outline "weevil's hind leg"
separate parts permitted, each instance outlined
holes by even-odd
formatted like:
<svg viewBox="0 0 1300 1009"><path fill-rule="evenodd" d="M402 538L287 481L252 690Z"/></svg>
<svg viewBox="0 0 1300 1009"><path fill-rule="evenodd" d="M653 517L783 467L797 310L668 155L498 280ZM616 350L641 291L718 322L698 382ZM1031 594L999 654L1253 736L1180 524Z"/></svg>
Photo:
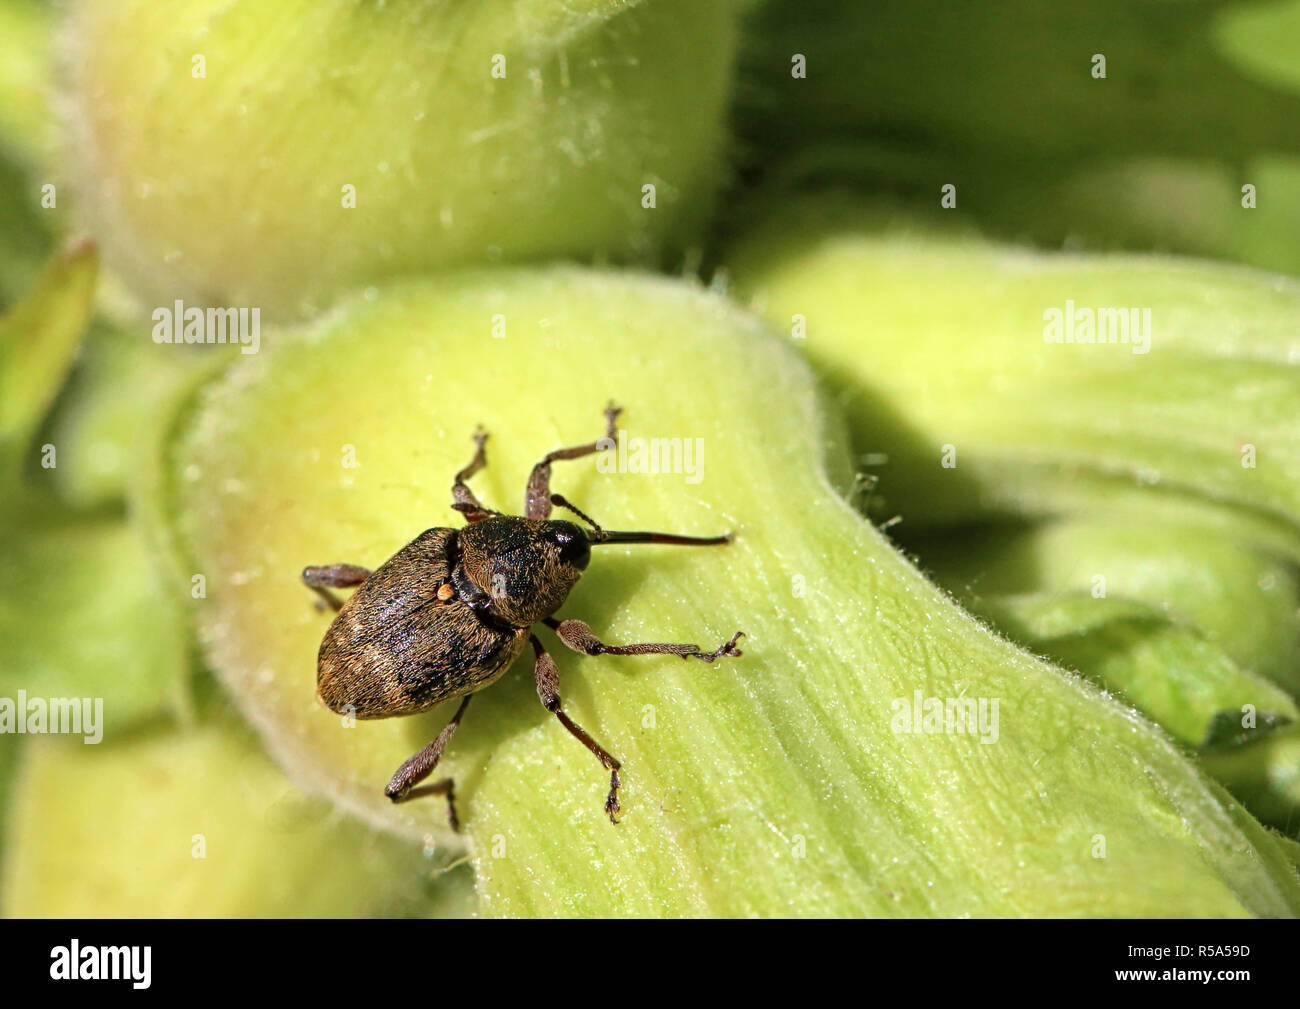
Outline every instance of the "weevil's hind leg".
<svg viewBox="0 0 1300 1009"><path fill-rule="evenodd" d="M446 777L429 784L420 786L412 789L401 797L393 797L392 802L404 802L429 796L440 795L445 796L447 807L447 815L448 823L452 831L459 833L461 829L461 825L456 807L454 778Z"/></svg>
<svg viewBox="0 0 1300 1009"><path fill-rule="evenodd" d="M536 464L530 475L525 494L525 517L537 519L550 518L552 504L549 486L552 462L578 459L595 453L609 447L617 438L617 419L622 410L611 402L604 411L607 424L605 436L600 440L584 445L553 451Z"/></svg>
<svg viewBox="0 0 1300 1009"><path fill-rule="evenodd" d="M402 802L432 794L441 794L447 796L449 821L454 831L460 829L454 802L454 783L452 778L445 778L422 788L415 788L435 769L444 750L459 724L473 695L466 695L456 712L434 741L406 761L395 773L384 792L394 802Z"/></svg>
<svg viewBox="0 0 1300 1009"><path fill-rule="evenodd" d="M310 566L303 569L301 576L304 583L316 592L322 601L337 613L341 608L344 602L328 589L334 587L351 587L359 585L367 579L372 572L368 568L347 564L336 564L321 566Z"/></svg>
<svg viewBox="0 0 1300 1009"><path fill-rule="evenodd" d="M530 641L536 654L535 671L536 685L540 700L545 708L556 716L563 726L589 750L610 773L610 787L604 808L611 822L617 824L617 815L620 811L617 793L621 783L618 773L621 763L605 750L585 731L563 712L558 687L558 667L537 636L530 634Z"/></svg>
<svg viewBox="0 0 1300 1009"><path fill-rule="evenodd" d="M563 643L572 649L587 655L636 655L671 654L685 658L696 658L710 663L722 657L740 657L743 653L736 647L739 639L744 636L744 632L738 632L712 652L702 652L696 644L654 643L637 643L622 645L612 645L601 642L584 621L571 619L560 621L548 618L545 622L554 629Z"/></svg>
<svg viewBox="0 0 1300 1009"><path fill-rule="evenodd" d="M474 437L476 452L470 463L456 474L452 488L453 503L452 507L463 514L470 523L478 522L490 516L501 514L483 506L465 482L486 466L485 444L489 434L480 426L475 432Z"/></svg>
<svg viewBox="0 0 1300 1009"><path fill-rule="evenodd" d="M396 801L407 801L428 796L439 795L446 796L448 823L453 831L459 833L461 826L455 803L455 786L453 777L446 777L432 783L412 789L404 798Z"/></svg>

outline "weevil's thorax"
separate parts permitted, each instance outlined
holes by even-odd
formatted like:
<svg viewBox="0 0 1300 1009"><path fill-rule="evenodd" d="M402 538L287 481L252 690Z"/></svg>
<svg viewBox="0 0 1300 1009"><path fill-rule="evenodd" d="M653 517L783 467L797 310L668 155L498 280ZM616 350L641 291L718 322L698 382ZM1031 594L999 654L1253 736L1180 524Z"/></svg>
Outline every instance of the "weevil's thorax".
<svg viewBox="0 0 1300 1009"><path fill-rule="evenodd" d="M493 516L459 530L459 560L452 578L460 598L485 617L513 627L525 627L549 617L560 608L590 561L590 542L581 528L567 521L532 519L509 516Z"/></svg>

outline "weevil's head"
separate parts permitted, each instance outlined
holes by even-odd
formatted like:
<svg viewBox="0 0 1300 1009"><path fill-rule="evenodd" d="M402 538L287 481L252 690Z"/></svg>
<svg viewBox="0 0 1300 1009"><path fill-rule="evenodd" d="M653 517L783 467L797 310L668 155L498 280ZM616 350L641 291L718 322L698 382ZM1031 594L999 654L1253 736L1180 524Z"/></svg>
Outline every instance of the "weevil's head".
<svg viewBox="0 0 1300 1009"><path fill-rule="evenodd" d="M513 627L525 627L549 617L559 609L589 563L591 542L582 528L569 521L532 519L509 516L492 516L458 531L460 561L453 576L459 596L468 604Z"/></svg>

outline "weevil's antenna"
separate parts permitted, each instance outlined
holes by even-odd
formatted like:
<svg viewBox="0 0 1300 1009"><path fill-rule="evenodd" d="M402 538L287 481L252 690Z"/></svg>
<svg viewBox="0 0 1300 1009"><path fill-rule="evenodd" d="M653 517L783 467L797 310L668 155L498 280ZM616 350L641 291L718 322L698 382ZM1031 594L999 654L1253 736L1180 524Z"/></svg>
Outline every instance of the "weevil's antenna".
<svg viewBox="0 0 1300 1009"><path fill-rule="evenodd" d="M603 534L603 530L596 522L558 493L554 493L549 497L552 504L566 509L572 512L589 524L598 536Z"/></svg>
<svg viewBox="0 0 1300 1009"><path fill-rule="evenodd" d="M647 543L677 545L721 545L731 542L731 533L715 537L694 537L654 532L625 532L604 530L593 520L561 495L553 493L550 498L552 504L566 509L577 515L590 525L593 531L587 535L591 544L620 543Z"/></svg>

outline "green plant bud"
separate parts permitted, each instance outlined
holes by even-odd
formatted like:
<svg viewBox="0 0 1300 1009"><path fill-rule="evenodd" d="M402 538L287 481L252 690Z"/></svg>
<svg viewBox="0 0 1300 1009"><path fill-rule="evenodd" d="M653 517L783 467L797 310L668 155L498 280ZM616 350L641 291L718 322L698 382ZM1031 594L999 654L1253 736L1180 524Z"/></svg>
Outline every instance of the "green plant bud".
<svg viewBox="0 0 1300 1009"><path fill-rule="evenodd" d="M1294 837L1300 832L1300 726L1291 725L1275 729L1255 739L1236 745L1225 745L1202 754L1200 762L1207 771L1225 784L1231 793L1246 803L1261 820Z"/></svg>
<svg viewBox="0 0 1300 1009"><path fill-rule="evenodd" d="M470 482L488 507L517 511L528 471L545 451L599 436L606 399L622 404L629 453L554 465L552 486L607 527L736 536L726 548L602 547L559 614L587 620L603 641L686 641L711 646L744 629L745 655L709 666L668 657L591 658L572 654L540 630L558 663L565 710L623 761L623 819L612 827L601 810L608 776L539 703L527 658L471 705L437 772L455 776L483 909L498 914L819 915L1292 915L1300 908L1293 852L1204 780L1161 732L1093 687L995 637L921 576L841 498L850 464L838 423L826 415L811 373L782 339L715 296L657 278L558 270L457 275L378 289L295 336L283 334L202 391L174 422L162 502L192 567L210 572L208 599L196 615L209 662L294 779L391 829L451 842L439 800L390 805L381 792L395 767L436 735L449 713L351 724L313 700L316 651L329 620L297 578L305 564L348 562L374 567L428 526L463 524L449 505L451 476L469 460L475 424L489 428L488 466ZM631 453L654 438L682 438L682 464L644 473ZM933 703L984 702L984 729L933 718Z"/></svg>
<svg viewBox="0 0 1300 1009"><path fill-rule="evenodd" d="M1219 647L1190 625L1177 623L1154 607L1119 597L1100 601L1085 593L1057 592L1010 596L981 596L966 602L972 611L986 618L1011 639L1069 669L1075 669L1127 700L1181 743L1199 746L1220 734L1234 732L1244 709L1256 712L1261 725L1299 718L1294 700L1279 687L1242 669Z"/></svg>
<svg viewBox="0 0 1300 1009"><path fill-rule="evenodd" d="M160 713L182 711L187 703L188 644L183 621L183 604L198 604L187 595L183 600L159 587L152 559L136 529L117 517L44 515L28 510L5 512L6 535L0 543L0 637L6 642L4 660L0 664L0 697L16 699L20 690L31 699L70 698L101 708L94 730L83 726L83 732L110 736Z"/></svg>
<svg viewBox="0 0 1300 1009"><path fill-rule="evenodd" d="M1108 484L1160 490L1175 497L1213 501L1238 510L1241 524L1272 525L1278 548L1300 557L1300 378L1294 320L1300 313L1300 285L1275 275L1158 257L1041 256L892 221L838 199L813 198L783 205L728 258L737 294L794 337L835 395L846 404L859 456L879 481L873 501L882 519L899 513L909 525L963 521L979 514L1026 510L1047 493L1056 509L1090 508L1092 488Z"/></svg>
<svg viewBox="0 0 1300 1009"><path fill-rule="evenodd" d="M109 255L148 300L257 306L271 312L310 311L345 287L454 264L553 257L649 259L694 239L718 176L738 19L736 3L683 0L476 0L438 0L380 5L353 0L276 3L181 0L163 7L141 0L89 0L76 6L69 26L73 133L85 217Z"/></svg>
<svg viewBox="0 0 1300 1009"><path fill-rule="evenodd" d="M302 797L242 731L216 724L183 730L154 732L92 747L42 740L29 746L5 823L10 831L4 874L5 914L20 917L126 918L223 917L346 917L375 914L464 914L467 900L460 879L438 882L418 845L400 843L335 816L327 803Z"/></svg>
<svg viewBox="0 0 1300 1009"><path fill-rule="evenodd" d="M1293 567L1240 544L1199 523L1182 522L1165 513L1158 500L1150 504L1146 522L1129 522L1114 516L1047 522L1027 528L983 527L936 535L911 544L934 577L962 597L973 599L1050 594L1080 595L1097 601L1093 609L1104 614L1109 600L1139 601L1176 622L1197 628L1244 669L1274 681L1293 694L1300 693L1300 590Z"/></svg>
<svg viewBox="0 0 1300 1009"><path fill-rule="evenodd" d="M123 501L129 481L140 479L156 429L165 422L165 410L175 393L196 373L220 363L212 359L230 349L154 344L145 325L127 326L99 320L91 326L81 353L44 427L42 438L59 447L59 465L48 473L61 498L74 507L87 509Z"/></svg>

